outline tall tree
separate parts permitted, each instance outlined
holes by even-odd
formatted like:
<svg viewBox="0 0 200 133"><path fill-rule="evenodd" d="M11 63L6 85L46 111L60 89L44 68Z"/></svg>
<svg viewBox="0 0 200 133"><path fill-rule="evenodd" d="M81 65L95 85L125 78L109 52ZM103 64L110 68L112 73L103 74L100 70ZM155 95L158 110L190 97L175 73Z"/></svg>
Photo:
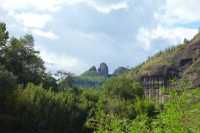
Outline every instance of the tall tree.
<svg viewBox="0 0 200 133"><path fill-rule="evenodd" d="M1 23L0 21L0 63L2 64L4 53L5 48L7 43L8 37L9 39L9 34L7 30L6 29L6 24L5 23Z"/></svg>
<svg viewBox="0 0 200 133"><path fill-rule="evenodd" d="M74 88L72 83L73 81L73 74L71 73L60 71L58 71L55 76L58 78L58 88L59 90L63 90L71 88Z"/></svg>
<svg viewBox="0 0 200 133"><path fill-rule="evenodd" d="M7 71L11 73L16 77L18 82L17 83L25 85L29 82L31 82L35 84L43 84L45 88L53 87L51 88L53 88L57 86L56 81L51 75L46 73L43 60L39 57L39 52L34 49L34 39L32 35L28 34L27 34L19 39L13 37L9 39L9 34L7 30L6 29L6 24L2 23L0 23L0 65Z"/></svg>
<svg viewBox="0 0 200 133"><path fill-rule="evenodd" d="M40 57L38 55L39 52L35 51L33 47L33 43L32 39L30 40L26 36L20 39L14 38L12 38L10 39L10 43L8 48L6 49L5 58L5 65L8 70L9 71L13 72L18 78L18 82L22 84L27 84L28 82L32 82L36 84L40 84L42 80L42 76L43 76L45 70L44 63Z"/></svg>
<svg viewBox="0 0 200 133"><path fill-rule="evenodd" d="M6 29L6 24L5 23L1 23L0 21L0 48L4 47L6 44L8 37L9 39L9 34L7 30Z"/></svg>

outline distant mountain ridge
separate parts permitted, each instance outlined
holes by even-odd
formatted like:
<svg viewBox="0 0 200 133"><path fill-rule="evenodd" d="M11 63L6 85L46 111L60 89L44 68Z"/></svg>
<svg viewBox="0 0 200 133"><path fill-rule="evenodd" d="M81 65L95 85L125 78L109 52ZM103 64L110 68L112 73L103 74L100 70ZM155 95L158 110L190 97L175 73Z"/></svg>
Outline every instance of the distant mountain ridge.
<svg viewBox="0 0 200 133"><path fill-rule="evenodd" d="M74 77L73 84L75 86L81 88L96 87L100 86L103 82L111 77L121 75L119 74L123 74L123 73L128 71L129 69L124 67L120 67L115 70L113 74L109 74L109 68L107 64L103 62L104 63L100 63L99 67L97 69L96 66L93 66L86 71L84 73L79 76Z"/></svg>
<svg viewBox="0 0 200 133"><path fill-rule="evenodd" d="M105 77L109 76L109 71L108 67L106 63L101 63L98 69L94 66L93 66L87 71L82 74L83 75L89 75L87 76L91 75L89 76L93 75L104 76Z"/></svg>

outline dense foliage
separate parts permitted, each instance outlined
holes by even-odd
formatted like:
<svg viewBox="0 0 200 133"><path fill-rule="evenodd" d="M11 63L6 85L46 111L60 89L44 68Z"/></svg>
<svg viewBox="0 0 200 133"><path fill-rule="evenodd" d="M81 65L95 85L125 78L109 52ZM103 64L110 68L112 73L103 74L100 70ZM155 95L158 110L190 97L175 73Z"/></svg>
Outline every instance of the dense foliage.
<svg viewBox="0 0 200 133"><path fill-rule="evenodd" d="M55 82L54 80L49 80L51 76L48 75L45 71L44 63L42 59L39 56L39 52L35 50L34 49L34 40L32 36L28 34L18 39L14 37L10 38L9 39L8 32L6 29L6 25L4 23L0 23L0 51L0 67L4 68L7 71L13 74L16 78L18 84L26 85L27 83L31 82L38 85L43 83L46 88L52 87L56 87Z"/></svg>
<svg viewBox="0 0 200 133"><path fill-rule="evenodd" d="M50 74L45 71L44 62L39 56L39 52L34 49L34 38L30 35L26 35L18 39L14 37L9 38L9 34L4 23L0 23L0 132L4 133L8 132L17 133L87 133L172 133L200 133L200 110L200 92L198 89L190 90L191 86L185 81L182 83L178 83L178 91L171 92L169 100L165 103L159 103L149 99L146 99L143 94L143 88L137 80L125 76L113 77L106 81L103 85L96 88L77 88L72 85L72 77L71 73L57 72L57 80ZM172 54L178 49L171 48L168 52ZM159 53L158 57L170 56L163 53ZM149 62L155 62L151 58ZM102 79L97 77L97 81Z"/></svg>
<svg viewBox="0 0 200 133"><path fill-rule="evenodd" d="M183 91L181 95L179 95L175 92L170 93L172 98L168 102L163 105L164 108L159 108L162 109L159 114L152 118L153 117L148 117L148 115L144 112L137 116L136 119L132 120L126 119L122 119L116 116L110 116L106 122L104 126L96 131L96 133L105 133L109 132L118 133L199 133L200 131L200 122L199 124L200 116L200 102L199 104L200 98L200 92L198 89L190 90Z"/></svg>

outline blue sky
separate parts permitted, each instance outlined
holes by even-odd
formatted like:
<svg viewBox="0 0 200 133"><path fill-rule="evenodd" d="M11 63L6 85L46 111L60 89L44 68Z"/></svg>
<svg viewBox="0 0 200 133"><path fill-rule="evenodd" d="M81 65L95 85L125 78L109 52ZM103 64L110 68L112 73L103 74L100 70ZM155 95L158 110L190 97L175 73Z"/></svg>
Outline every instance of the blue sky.
<svg viewBox="0 0 200 133"><path fill-rule="evenodd" d="M147 58L157 52L171 46L182 42L184 38L190 39L193 35L197 33L200 26L200 15L199 0L191 0L187 1L179 0L0 0L0 21L6 22L11 35L20 36L26 33L32 33L35 39L35 48L41 52L41 57L45 60L48 70L53 72L60 69L78 74L79 74L86 70L93 65L97 65L102 62L106 62L109 66L111 71L120 66L128 66L132 67L142 62Z"/></svg>

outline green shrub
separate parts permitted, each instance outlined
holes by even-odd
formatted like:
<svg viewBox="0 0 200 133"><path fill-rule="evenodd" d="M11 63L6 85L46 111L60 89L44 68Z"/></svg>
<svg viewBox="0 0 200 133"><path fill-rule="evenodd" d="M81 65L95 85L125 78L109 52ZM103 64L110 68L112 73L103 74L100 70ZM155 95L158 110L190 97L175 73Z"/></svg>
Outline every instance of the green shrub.
<svg viewBox="0 0 200 133"><path fill-rule="evenodd" d="M21 89L17 91L15 103L16 110L14 112L19 121L19 122L23 128L28 128L33 130L36 129L39 131L42 130L50 131L65 132L67 131L72 133L81 132L82 129L85 121L86 121L86 114L87 114L84 110L79 107L78 103L79 103L77 98L73 93L69 92L62 92L56 93L50 90L46 90L44 89L40 86L36 86L32 84L28 84L26 88L25 89Z"/></svg>
<svg viewBox="0 0 200 133"><path fill-rule="evenodd" d="M140 83L130 79L123 77L115 77L117 78L113 78L104 83L103 88L105 92L106 95L117 98L129 100L132 100L139 96L140 98L143 94L143 89Z"/></svg>
<svg viewBox="0 0 200 133"><path fill-rule="evenodd" d="M14 89L15 90L17 86L17 84L16 77L11 73L7 71L0 67L0 106L1 106L0 110L3 109L5 109L9 101L8 100L8 99L11 95Z"/></svg>

